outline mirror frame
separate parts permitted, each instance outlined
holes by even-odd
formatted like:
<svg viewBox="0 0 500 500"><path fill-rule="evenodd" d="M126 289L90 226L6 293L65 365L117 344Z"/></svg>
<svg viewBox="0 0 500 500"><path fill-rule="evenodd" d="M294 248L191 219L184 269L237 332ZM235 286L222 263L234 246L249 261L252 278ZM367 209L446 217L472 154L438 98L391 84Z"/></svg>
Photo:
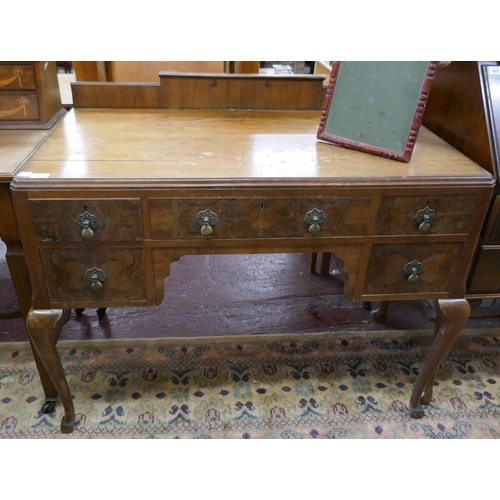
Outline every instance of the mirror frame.
<svg viewBox="0 0 500 500"><path fill-rule="evenodd" d="M409 104L412 115L411 122L400 125L408 128L409 131L402 151L396 151L366 142L359 142L347 137L342 137L331 132L332 122L336 118L330 111L335 98L335 90L340 80L339 73L342 64L349 64L349 62L334 62L332 68L326 92L320 123L318 128L317 139L340 146L405 162L409 162L413 151L420 126L422 122L423 114L438 62L428 62L426 73L416 99ZM380 65L398 65L409 64L406 62L391 62L379 62ZM404 82L409 86L414 83L409 76ZM354 124L356 119L364 119L364 117L353 114ZM372 89L367 81L367 94ZM346 84L343 81L344 89ZM378 90L373 86L374 91Z"/></svg>

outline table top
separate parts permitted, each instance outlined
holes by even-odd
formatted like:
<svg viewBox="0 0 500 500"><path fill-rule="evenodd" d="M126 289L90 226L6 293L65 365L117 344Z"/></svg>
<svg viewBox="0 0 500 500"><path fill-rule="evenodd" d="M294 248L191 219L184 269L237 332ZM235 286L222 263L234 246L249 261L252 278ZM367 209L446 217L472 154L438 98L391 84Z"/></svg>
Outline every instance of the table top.
<svg viewBox="0 0 500 500"><path fill-rule="evenodd" d="M231 179L251 181L292 180L310 185L326 179L368 180L383 183L395 178L403 181L461 179L465 181L486 180L491 175L425 128L421 128L410 163L404 163L318 141L316 137L321 112L311 111L241 111L73 109L63 118L47 140L23 167L22 180L41 178L49 178L54 181L94 180L167 179L181 182Z"/></svg>
<svg viewBox="0 0 500 500"><path fill-rule="evenodd" d="M48 136L49 132L45 130L0 130L0 182L10 182L23 163Z"/></svg>

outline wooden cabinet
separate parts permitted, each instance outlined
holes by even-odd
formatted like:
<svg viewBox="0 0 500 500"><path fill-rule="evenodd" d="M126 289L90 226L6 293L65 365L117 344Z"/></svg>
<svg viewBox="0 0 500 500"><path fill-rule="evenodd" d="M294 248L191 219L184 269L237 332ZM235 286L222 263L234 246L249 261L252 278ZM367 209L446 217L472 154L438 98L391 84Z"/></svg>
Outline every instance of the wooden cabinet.
<svg viewBox="0 0 500 500"><path fill-rule="evenodd" d="M50 129L65 111L61 103L56 63L52 62L0 62L0 129L14 129L31 128Z"/></svg>
<svg viewBox="0 0 500 500"><path fill-rule="evenodd" d="M479 299L500 296L500 171L500 64L496 62L455 61L448 66L437 71L426 108L423 124L491 173L496 180L495 194L483 227L482 233L467 285L467 296L471 299Z"/></svg>

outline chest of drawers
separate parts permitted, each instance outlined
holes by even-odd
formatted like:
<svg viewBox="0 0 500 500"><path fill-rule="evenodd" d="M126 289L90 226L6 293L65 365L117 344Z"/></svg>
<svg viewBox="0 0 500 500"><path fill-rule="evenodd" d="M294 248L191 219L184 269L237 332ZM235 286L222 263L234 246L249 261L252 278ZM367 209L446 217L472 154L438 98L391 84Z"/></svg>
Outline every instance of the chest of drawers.
<svg viewBox="0 0 500 500"><path fill-rule="evenodd" d="M56 63L52 62L0 62L0 129L50 129L54 124L65 112L61 102Z"/></svg>
<svg viewBox="0 0 500 500"><path fill-rule="evenodd" d="M151 306L162 303L164 282L172 262L186 255L256 253L329 252L337 258L347 298L354 300L437 299L455 312L464 308L465 282L494 183L490 175L423 128L410 165L317 142L315 135L320 114L313 112L108 111L73 110L24 168L24 175L14 180L12 189L33 289L33 307L27 322L31 338L51 371L66 411L62 431L71 432L75 411L50 332L62 326L65 309L92 307ZM443 356L463 323L451 320L443 326L444 342L439 341L415 387L411 404L413 416L422 416L423 395Z"/></svg>

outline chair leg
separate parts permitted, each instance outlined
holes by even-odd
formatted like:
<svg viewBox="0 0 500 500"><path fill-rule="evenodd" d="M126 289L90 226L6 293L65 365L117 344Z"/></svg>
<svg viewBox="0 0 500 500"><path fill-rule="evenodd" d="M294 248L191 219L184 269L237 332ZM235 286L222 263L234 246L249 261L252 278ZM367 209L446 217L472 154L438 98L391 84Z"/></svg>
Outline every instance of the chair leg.
<svg viewBox="0 0 500 500"><path fill-rule="evenodd" d="M316 252L311 254L310 269L311 274L313 274L316 272L316 268L317 262L318 252L317 254Z"/></svg>
<svg viewBox="0 0 500 500"><path fill-rule="evenodd" d="M371 318L377 321L381 321L385 316L390 302L388 301L381 301L378 309L375 309L371 310L370 315Z"/></svg>
<svg viewBox="0 0 500 500"><path fill-rule="evenodd" d="M331 253L327 252L319 253L311 253L311 259L310 272L314 274L316 272L318 259L318 255L320 255L320 271L319 271L321 275L328 275L330 272L331 257Z"/></svg>

